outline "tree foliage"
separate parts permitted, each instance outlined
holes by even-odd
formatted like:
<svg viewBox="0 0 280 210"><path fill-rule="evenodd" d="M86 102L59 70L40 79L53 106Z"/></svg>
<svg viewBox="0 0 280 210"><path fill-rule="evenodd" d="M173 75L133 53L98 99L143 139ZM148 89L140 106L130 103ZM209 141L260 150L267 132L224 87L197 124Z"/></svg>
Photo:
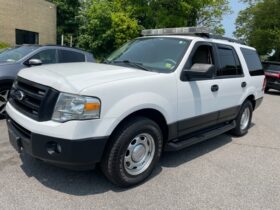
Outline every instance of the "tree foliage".
<svg viewBox="0 0 280 210"><path fill-rule="evenodd" d="M75 42L78 36L78 32L79 24L77 17L79 14L81 4L79 0L48 0L53 3L57 6L57 42L59 43L61 38L61 34L65 36L65 41L69 43L70 37L71 36L75 37L74 38L74 42Z"/></svg>
<svg viewBox="0 0 280 210"><path fill-rule="evenodd" d="M249 3L249 7L242 11L240 13L236 21L236 27L235 36L239 38L243 39L250 45L254 46L258 51L262 55L266 55L270 54L274 51L274 59L280 60L280 6L280 0L264 0L254 1L250 0Z"/></svg>
<svg viewBox="0 0 280 210"><path fill-rule="evenodd" d="M169 27L177 27L201 25L208 26L222 35L224 31L221 25L221 19L224 14L229 12L228 0L198 0L194 1L188 0L84 0L81 9L79 16L80 24L78 41L79 39L79 47L90 50L98 57L105 57L115 49L127 41L140 35L141 29Z"/></svg>

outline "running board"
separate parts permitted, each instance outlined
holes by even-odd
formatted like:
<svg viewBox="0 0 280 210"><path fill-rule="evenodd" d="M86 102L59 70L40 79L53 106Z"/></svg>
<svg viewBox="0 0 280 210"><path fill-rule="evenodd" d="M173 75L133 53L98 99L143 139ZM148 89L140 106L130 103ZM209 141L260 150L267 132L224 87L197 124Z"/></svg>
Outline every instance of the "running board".
<svg viewBox="0 0 280 210"><path fill-rule="evenodd" d="M165 151L177 151L183 149L192 145L206 140L222 134L236 127L236 123L237 122L233 121L232 122L223 126L209 131L199 135L189 138L178 141L172 141L166 144Z"/></svg>

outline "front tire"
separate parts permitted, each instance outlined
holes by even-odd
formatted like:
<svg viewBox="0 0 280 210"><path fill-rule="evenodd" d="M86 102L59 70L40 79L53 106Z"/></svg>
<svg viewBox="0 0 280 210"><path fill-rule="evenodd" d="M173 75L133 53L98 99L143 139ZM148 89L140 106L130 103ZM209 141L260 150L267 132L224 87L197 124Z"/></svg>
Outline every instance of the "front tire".
<svg viewBox="0 0 280 210"><path fill-rule="evenodd" d="M124 122L111 139L111 144L109 145L101 163L101 168L106 177L115 184L121 187L129 187L143 182L152 172L161 156L163 141L162 133L160 127L153 121L147 118L141 117L137 117Z"/></svg>
<svg viewBox="0 0 280 210"><path fill-rule="evenodd" d="M236 119L236 127L231 131L231 135L232 134L239 137L245 135L250 127L252 118L253 111L253 107L251 101L247 100L246 100L241 107L241 108L238 115Z"/></svg>

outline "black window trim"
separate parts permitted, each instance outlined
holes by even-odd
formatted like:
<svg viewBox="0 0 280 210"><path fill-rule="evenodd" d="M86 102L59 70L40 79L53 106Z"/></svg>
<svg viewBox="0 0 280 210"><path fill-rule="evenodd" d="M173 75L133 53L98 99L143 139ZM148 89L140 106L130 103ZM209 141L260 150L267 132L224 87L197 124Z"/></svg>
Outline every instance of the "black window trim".
<svg viewBox="0 0 280 210"><path fill-rule="evenodd" d="M237 53L234 47L229 45L217 43L215 43L215 45L216 51L217 53L219 48L220 48L233 50L235 62L238 61L239 61L242 73L243 74L235 75L218 76L217 75L217 71L218 69L216 69L216 73L214 74L213 79L224 79L239 78L243 78L245 77L244 72L244 70ZM220 57L218 56L218 52L217 54L218 64L220 70L221 66Z"/></svg>
<svg viewBox="0 0 280 210"><path fill-rule="evenodd" d="M180 80L185 82L186 81L194 81L209 80L213 80L214 78L214 72L212 72L212 78L208 78L190 79L186 78L183 73L185 69L189 69L191 68L190 63L192 58L196 52L199 47L204 45L207 46L212 47L212 53L215 66L215 71L217 71L217 66L219 66L219 62L217 58L217 53L215 45L216 44L212 42L202 41L197 41L194 45L190 54L189 55L181 72L180 79Z"/></svg>

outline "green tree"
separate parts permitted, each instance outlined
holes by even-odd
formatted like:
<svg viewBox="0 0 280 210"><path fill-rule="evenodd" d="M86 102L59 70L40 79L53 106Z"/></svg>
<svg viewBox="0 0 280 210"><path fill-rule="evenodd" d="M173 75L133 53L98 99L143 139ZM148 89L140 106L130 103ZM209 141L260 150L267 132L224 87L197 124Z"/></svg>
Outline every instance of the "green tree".
<svg viewBox="0 0 280 210"><path fill-rule="evenodd" d="M223 34L224 31L221 22L222 16L230 11L228 4L228 0L198 0L194 1L188 0L107 0L84 0L81 9L79 17L80 23L79 47L92 51L97 58L104 57L125 42L140 35L141 29L169 27L177 27L201 25L210 27L211 28L218 33Z"/></svg>
<svg viewBox="0 0 280 210"><path fill-rule="evenodd" d="M83 8L79 17L81 22L79 41L79 47L89 50L99 59L105 57L115 49L124 43L139 35L141 29L137 22L137 20L131 17L129 13L123 11L117 1L92 0L84 3Z"/></svg>
<svg viewBox="0 0 280 210"><path fill-rule="evenodd" d="M66 44L70 42L70 36L73 36L73 41L75 45L76 39L77 41L79 24L77 17L79 13L81 5L80 1L78 0L48 0L53 3L57 6L57 42L60 43L61 39L61 35L64 35L65 40Z"/></svg>
<svg viewBox="0 0 280 210"><path fill-rule="evenodd" d="M249 45L254 46L258 51L262 55L268 55L275 51L273 59L280 60L280 6L280 0L261 0L259 1L250 1L247 9L241 11L236 21L236 26L235 37L244 39Z"/></svg>

